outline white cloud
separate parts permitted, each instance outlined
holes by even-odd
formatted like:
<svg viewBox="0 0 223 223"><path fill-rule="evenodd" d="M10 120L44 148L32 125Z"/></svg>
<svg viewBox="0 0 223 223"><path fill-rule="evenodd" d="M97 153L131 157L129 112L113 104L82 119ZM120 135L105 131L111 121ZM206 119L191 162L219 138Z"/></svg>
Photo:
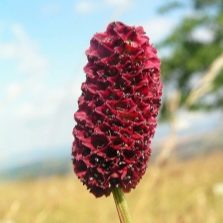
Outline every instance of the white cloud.
<svg viewBox="0 0 223 223"><path fill-rule="evenodd" d="M150 38L152 43L156 43L160 41L166 37L173 29L176 25L176 20L170 19L172 18L162 17L156 17L147 22L143 25L145 29L146 32Z"/></svg>
<svg viewBox="0 0 223 223"><path fill-rule="evenodd" d="M77 3L76 3L75 7L75 11L78 13L82 14L86 14L90 13L94 10L94 6L92 2L84 0L85 1L80 1Z"/></svg>
<svg viewBox="0 0 223 223"><path fill-rule="evenodd" d="M12 26L12 32L16 38L15 47L16 52L15 53L19 63L18 66L20 67L18 67L20 71L25 73L35 75L46 74L47 72L48 67L48 63L45 57L39 52L37 47L36 45L27 34L22 26L17 24Z"/></svg>
<svg viewBox="0 0 223 223"><path fill-rule="evenodd" d="M15 55L16 50L14 44L10 43L0 43L0 59L10 59L14 57L15 57L16 53Z"/></svg>
<svg viewBox="0 0 223 223"><path fill-rule="evenodd" d="M47 84L45 83L46 77L44 74L48 74L48 62L44 55L40 53L37 45L28 34L21 24L10 24L2 30L3 35L8 32L12 36L4 41L0 41L0 62L5 63L5 67L1 68L1 74L2 72L6 75L1 76L1 88L3 92L1 100L0 119L1 126L4 126L0 130L0 150L2 151L6 150L11 152L13 155L13 151L22 151L36 147L41 138L38 137L43 129L43 125L36 130L34 126L38 124L38 117L49 117L50 113L49 110L52 106L51 99L44 94L49 94L53 91L47 88ZM32 126L26 124L30 122L36 124ZM11 69L12 64L16 64L15 68ZM11 78L4 78L8 76Z"/></svg>
<svg viewBox="0 0 223 223"><path fill-rule="evenodd" d="M63 152L68 155L70 154L70 146L73 140L72 133L72 129L74 125L73 114L77 107L77 100L81 93L80 88L83 80L74 76L73 80L63 80L58 84L54 84L54 79L47 75L41 75L42 72L49 73L54 73L48 71L47 60L39 51L38 47L21 25L9 26L12 34L10 41L4 42L0 42L0 62L6 60L10 63L12 62L19 65L12 71L15 73L11 73L10 68L5 70L7 75L14 77L12 81L1 82L3 93L3 100L1 100L0 121L2 128L0 128L0 149L1 153L0 158L0 162L7 164L15 156L20 154L17 161L27 153L32 155L37 148L49 150L63 146L67 146L67 150ZM83 73L82 68L78 66L74 68L76 74ZM31 63L27 68L21 69L21 65ZM29 75L18 75L16 70L23 74L31 74ZM85 75L80 75L83 79ZM39 61L37 64L34 59Z"/></svg>
<svg viewBox="0 0 223 223"><path fill-rule="evenodd" d="M6 98L10 100L13 99L17 98L21 93L22 91L22 87L20 83L16 82L12 83L11 83L7 86L6 91Z"/></svg>
<svg viewBox="0 0 223 223"><path fill-rule="evenodd" d="M116 19L116 18L122 14L132 6L133 0L102 0L98 1L86 0L79 0L75 5L75 10L77 13L84 14L88 14L93 12L96 10L101 11L109 7L109 9L112 9L112 17Z"/></svg>
<svg viewBox="0 0 223 223"><path fill-rule="evenodd" d="M55 147L71 145L73 139L72 134L72 129L74 125L73 114L75 112L77 104L77 100L80 94L80 88L81 82L74 80L58 87L50 87L46 84L42 82L42 88L32 91L32 87L25 86L25 88L22 92L20 99L1 108L0 115L0 124L5 127L0 129L0 150L12 155L17 153L23 154L29 151L33 151L37 148L48 150ZM15 84L9 87L10 91L15 92L19 91L18 86ZM67 151L64 151L65 155L68 151L71 147L67 147ZM0 163L2 158L0 156Z"/></svg>
<svg viewBox="0 0 223 223"><path fill-rule="evenodd" d="M133 3L133 0L104 0L104 2L108 7L112 7L114 11L112 17L112 19L117 19L119 17L125 12L130 9Z"/></svg>
<svg viewBox="0 0 223 223"><path fill-rule="evenodd" d="M177 119L175 124L175 128L178 130L188 129L191 125L189 121L185 119L180 118L182 119Z"/></svg>
<svg viewBox="0 0 223 223"><path fill-rule="evenodd" d="M49 2L51 3L48 3L42 6L41 10L43 14L48 15L55 15L59 13L61 8L62 7L58 4L60 3L53 2Z"/></svg>
<svg viewBox="0 0 223 223"><path fill-rule="evenodd" d="M52 114L53 112L53 107L52 103L49 104L41 103L40 104L35 102L34 103L30 102L26 102L19 106L18 107L17 111L16 116L22 119L29 120L33 120L41 118L44 118ZM47 102L49 103L49 101Z"/></svg>
<svg viewBox="0 0 223 223"><path fill-rule="evenodd" d="M196 41L204 43L209 43L213 41L214 37L214 32L206 27L200 27L196 29L192 32L191 38Z"/></svg>
<svg viewBox="0 0 223 223"><path fill-rule="evenodd" d="M176 114L176 123L175 125L178 131L187 129L192 128L195 124L196 123L205 122L207 118L207 114L204 112L193 112L181 111Z"/></svg>
<svg viewBox="0 0 223 223"><path fill-rule="evenodd" d="M105 0L105 3L112 6L119 7L128 7L132 4L132 0Z"/></svg>
<svg viewBox="0 0 223 223"><path fill-rule="evenodd" d="M8 42L0 42L0 59L7 59L14 60L17 62L18 70L20 73L32 75L40 75L45 74L47 73L48 65L47 59L39 52L37 47L36 45L31 39L28 35L25 30L22 26L18 24L13 24L10 29L13 40Z"/></svg>

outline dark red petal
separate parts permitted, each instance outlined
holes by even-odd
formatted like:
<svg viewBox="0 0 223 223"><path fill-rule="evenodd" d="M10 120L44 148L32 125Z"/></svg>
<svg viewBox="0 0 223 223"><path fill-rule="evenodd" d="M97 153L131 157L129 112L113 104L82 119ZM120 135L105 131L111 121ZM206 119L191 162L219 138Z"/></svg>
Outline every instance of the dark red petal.
<svg viewBox="0 0 223 223"><path fill-rule="evenodd" d="M114 187L121 187L126 193L136 187L146 170L151 151L150 145L157 123L156 119L160 105L160 100L162 93L162 84L160 78L160 62L155 48L149 43L149 39L146 35L142 27L136 27L128 26L120 22L114 22L109 24L105 32L95 34L90 43L90 47L86 52L88 62L84 68L86 75L86 80L82 85L82 94L78 101L78 110L75 114L76 125L73 130L74 140L72 151L74 171L78 177L97 198L103 195L108 196Z"/></svg>

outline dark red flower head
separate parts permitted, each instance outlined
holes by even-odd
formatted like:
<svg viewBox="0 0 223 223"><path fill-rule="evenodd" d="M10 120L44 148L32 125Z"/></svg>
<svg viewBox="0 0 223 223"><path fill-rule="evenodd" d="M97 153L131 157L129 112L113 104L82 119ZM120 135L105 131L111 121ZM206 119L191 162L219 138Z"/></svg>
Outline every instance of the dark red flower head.
<svg viewBox="0 0 223 223"><path fill-rule="evenodd" d="M88 62L84 69L86 76L86 80L82 85L82 94L78 101L78 110L74 116L77 123L73 130L74 139L72 151L74 171L78 177L96 197L110 194L113 188L118 187L122 188L126 193L136 186L145 172L151 151L150 145L157 123L156 119L160 105L160 100L162 92L162 84L160 78L160 62L157 56L155 48L149 43L149 39L146 35L142 27L128 26L120 22L114 22L109 24L106 31L102 33L96 33L91 40L89 49L86 52Z"/></svg>

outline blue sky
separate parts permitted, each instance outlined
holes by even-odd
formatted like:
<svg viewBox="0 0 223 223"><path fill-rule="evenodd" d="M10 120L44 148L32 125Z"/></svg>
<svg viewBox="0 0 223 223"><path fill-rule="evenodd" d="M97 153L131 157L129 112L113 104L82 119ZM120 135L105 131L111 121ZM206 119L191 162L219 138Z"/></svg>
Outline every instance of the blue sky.
<svg viewBox="0 0 223 223"><path fill-rule="evenodd" d="M114 20L119 20L131 25L143 25L153 44L157 43L172 30L182 15L178 13L167 16L158 15L155 10L164 1L130 0L69 0L65 1L59 0L45 0L33 1L21 0L17 1L7 0L1 0L0 5L0 118L0 161L1 165L22 157L27 153L48 150L53 152L54 147L68 148L64 152L70 154L70 148L73 138L71 134L74 125L73 114L77 107L77 99L80 94L80 86L85 77L82 68L86 62L85 52L94 33L104 31L108 23Z"/></svg>

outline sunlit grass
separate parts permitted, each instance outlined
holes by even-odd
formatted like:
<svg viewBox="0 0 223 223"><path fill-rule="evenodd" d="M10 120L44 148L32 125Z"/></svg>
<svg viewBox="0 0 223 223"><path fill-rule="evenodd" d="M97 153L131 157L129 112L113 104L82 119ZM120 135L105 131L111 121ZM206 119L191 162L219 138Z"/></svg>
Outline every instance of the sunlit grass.
<svg viewBox="0 0 223 223"><path fill-rule="evenodd" d="M173 161L167 166L159 170L155 167L151 166L137 188L127 195L130 209L133 217L134 223L193 223L197 222L208 223L223 223L223 192L213 189L218 185L223 186L223 154L219 153L214 155L203 157L188 161L180 162ZM55 177L44 179L39 179L32 181L0 184L0 223L85 223L119 223L112 197L96 199L82 185L73 175L63 177Z"/></svg>

